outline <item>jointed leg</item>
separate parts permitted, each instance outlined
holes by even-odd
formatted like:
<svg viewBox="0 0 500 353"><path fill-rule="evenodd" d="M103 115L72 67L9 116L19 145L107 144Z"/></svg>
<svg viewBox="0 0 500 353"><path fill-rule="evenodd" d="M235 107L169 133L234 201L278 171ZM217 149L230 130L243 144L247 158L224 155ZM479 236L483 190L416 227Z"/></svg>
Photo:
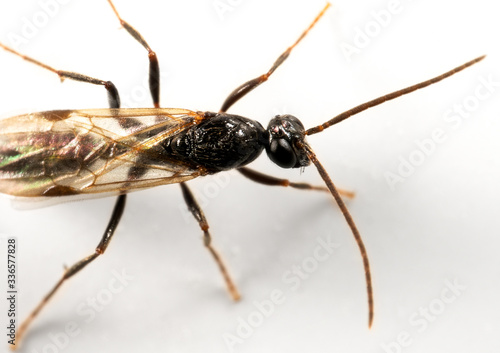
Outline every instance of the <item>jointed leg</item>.
<svg viewBox="0 0 500 353"><path fill-rule="evenodd" d="M183 195L189 210L190 210L193 215L198 222L200 227L204 233L204 244L210 252L214 258L223 276L227 286L228 291L232 298L235 301L240 299L240 295L234 283L231 278L225 265L223 262L221 257L211 244L211 236L208 230L209 226L207 222L204 214L191 191L185 183L181 183L180 185L182 189Z"/></svg>
<svg viewBox="0 0 500 353"><path fill-rule="evenodd" d="M98 257L104 253L111 239L123 213L126 201L126 195L120 195L117 199L110 221L103 235L101 240L93 254L81 260L66 270L63 276L56 284L53 288L20 326L16 336L16 348L19 344L20 340L24 335L28 327L47 303L62 285L65 281L74 275ZM13 54L44 69L48 70L58 75L62 81L68 79L104 86L107 91L110 108L120 108L120 99L119 94L114 84L110 81L105 81L88 76L73 72L58 70L37 60L23 54L1 43L0 47ZM150 74L149 83L151 93L155 107L159 107L159 64L155 52L152 51L142 36L131 26L120 17L111 1L112 0L108 0L123 27L138 41L149 51L148 55L150 63ZM208 245L216 259L218 254ZM218 263L223 268L219 259Z"/></svg>
<svg viewBox="0 0 500 353"><path fill-rule="evenodd" d="M108 93L108 100L111 108L120 108L120 99L117 89L111 81L105 81L88 76L73 72L54 69L54 68L19 52L1 43L0 42L0 47L20 57L25 60L52 72L56 73L61 79L61 80L68 79L104 86ZM154 105L157 109L159 107L160 73L158 60L156 54L149 46L141 34L120 17L111 0L108 0L114 12L118 18L121 24L133 38L137 40L148 52L148 58L150 63L149 80L150 91L153 99Z"/></svg>
<svg viewBox="0 0 500 353"><path fill-rule="evenodd" d="M108 101L111 108L119 108L120 104L120 100L118 92L114 84L110 81L106 81L98 79L88 76L73 72L65 71L61 70L57 70L37 60L25 55L20 53L13 49L0 43L0 47L9 52L13 54L18 56L23 59L56 74L60 77L61 81L65 79L69 79L88 83L98 85L104 86L107 91L108 95Z"/></svg>
<svg viewBox="0 0 500 353"><path fill-rule="evenodd" d="M230 93L220 108L220 112L225 112L236 102L241 98L258 86L267 80L273 73L288 57L293 49L307 34L311 29L323 15L331 4L327 3L320 13L316 17L306 30L305 30L292 46L291 46L280 55L268 72L243 84Z"/></svg>
<svg viewBox="0 0 500 353"><path fill-rule="evenodd" d="M21 339L24 335L28 327L47 303L62 285L67 280L78 272L99 256L104 253L111 238L118 224L124 209L126 201L126 195L120 195L117 199L111 218L99 244L93 254L81 260L66 270L62 277L21 325L16 335L16 347L18 346ZM120 108L120 103L119 94L114 84L110 81L105 81L88 76L73 72L57 70L37 60L22 54L7 46L0 43L0 47L23 59L49 71L53 72L59 76L61 80L68 79L98 85L104 86L107 91L110 108Z"/></svg>
<svg viewBox="0 0 500 353"><path fill-rule="evenodd" d="M148 52L148 58L150 63L149 76L149 84L150 90L155 108L159 108L160 77L159 64L158 59L156 54L149 46L145 40L140 33L136 30L129 24L121 18L111 0L108 0L109 3L124 29L145 48Z"/></svg>
<svg viewBox="0 0 500 353"><path fill-rule="evenodd" d="M330 192L328 188L323 186L315 186L310 184L304 183L299 183L291 182L287 179L282 179L278 178L258 172L252 169L246 167L242 167L237 169L240 173L251 180L265 185L274 186L280 186L289 187L306 190L316 190L321 191ZM350 191L339 189L337 189L340 195L349 198L354 198L355 193Z"/></svg>
<svg viewBox="0 0 500 353"><path fill-rule="evenodd" d="M35 309L31 313L20 326L16 336L16 342L15 340L16 347L18 346L20 341L28 327L47 303L67 279L73 276L98 257L104 253L117 227L121 217L122 216L126 201L126 195L120 195L118 198L114 207L112 215L108 225L102 237L100 242L96 248L94 253L87 257L79 261L65 271L64 275L62 277L53 288L43 299Z"/></svg>

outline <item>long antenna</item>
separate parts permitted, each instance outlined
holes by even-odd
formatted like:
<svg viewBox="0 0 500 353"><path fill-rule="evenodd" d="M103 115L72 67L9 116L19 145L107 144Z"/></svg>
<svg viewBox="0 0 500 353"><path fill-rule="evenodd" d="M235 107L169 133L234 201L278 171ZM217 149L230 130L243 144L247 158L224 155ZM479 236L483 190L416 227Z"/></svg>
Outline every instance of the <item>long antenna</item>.
<svg viewBox="0 0 500 353"><path fill-rule="evenodd" d="M304 143L304 147L308 155L309 159L313 162L322 178L330 191L345 218L352 232L361 254L364 268L369 310L368 325L370 329L372 325L374 314L374 304L372 282L369 262L367 252L359 232L352 217L332 181L328 174L317 158L310 146Z"/></svg>
<svg viewBox="0 0 500 353"><path fill-rule="evenodd" d="M329 127L365 110L396 98L433 84L453 75L458 72L484 59L486 55L483 55L451 70L443 74L428 80L394 92L388 94L362 104L340 114L328 121L315 127L306 130L305 135L312 135L320 132Z"/></svg>

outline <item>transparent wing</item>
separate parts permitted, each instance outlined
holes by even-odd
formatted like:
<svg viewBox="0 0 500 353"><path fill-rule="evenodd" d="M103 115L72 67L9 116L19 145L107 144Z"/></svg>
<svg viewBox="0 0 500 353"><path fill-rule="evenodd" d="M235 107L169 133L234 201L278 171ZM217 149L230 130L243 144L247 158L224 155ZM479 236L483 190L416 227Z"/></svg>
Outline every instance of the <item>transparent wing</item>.
<svg viewBox="0 0 500 353"><path fill-rule="evenodd" d="M166 153L160 143L169 137L197 124L204 118L201 114L187 110L179 109L157 108L159 109L109 109L48 111L17 116L0 121L0 192L20 197L60 196L104 193L109 194L127 192L131 190L184 181L203 175L204 171L176 160Z"/></svg>

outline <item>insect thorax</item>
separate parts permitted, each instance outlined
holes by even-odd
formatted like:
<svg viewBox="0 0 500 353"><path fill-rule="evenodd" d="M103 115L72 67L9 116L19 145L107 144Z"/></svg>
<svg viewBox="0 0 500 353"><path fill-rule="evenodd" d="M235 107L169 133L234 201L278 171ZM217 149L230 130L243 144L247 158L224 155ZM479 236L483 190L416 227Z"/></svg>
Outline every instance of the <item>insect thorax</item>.
<svg viewBox="0 0 500 353"><path fill-rule="evenodd" d="M204 167L210 172L214 173L243 166L255 160L262 152L267 141L267 132L259 122L240 116L221 113L205 113L206 120L198 125L194 126L179 134L170 138L163 143L164 148L170 153L187 164Z"/></svg>

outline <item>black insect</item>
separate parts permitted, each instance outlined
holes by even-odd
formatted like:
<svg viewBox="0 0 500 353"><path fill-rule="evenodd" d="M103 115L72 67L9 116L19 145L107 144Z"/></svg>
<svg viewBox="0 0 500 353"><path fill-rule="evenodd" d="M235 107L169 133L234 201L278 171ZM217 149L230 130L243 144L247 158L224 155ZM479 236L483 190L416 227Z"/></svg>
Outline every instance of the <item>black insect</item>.
<svg viewBox="0 0 500 353"><path fill-rule="evenodd" d="M331 5L327 4L292 46L285 50L266 73L243 84L230 93L218 112L203 112L172 108L160 108L159 64L156 54L137 31L120 17L112 2L108 0L122 27L147 50L150 64L149 82L154 108L136 109L121 109L118 91L113 83L72 72L58 70L20 53L0 43L0 47L30 62L55 73L62 79L69 79L104 86L108 94L110 109L49 111L11 117L0 122L0 192L24 198L84 198L88 196L118 196L108 225L94 253L72 265L19 328L16 339L17 345L35 317L64 282L105 252L123 213L128 192L165 184L179 183L188 207L204 233L204 242L220 269L232 299L238 300L240 296L220 256L211 243L209 227L203 212L185 182L197 177L235 169L253 181L269 185L289 186L301 189L316 189L329 191L339 206L353 234L361 253L365 273L368 302L368 326L372 325L374 310L371 275L367 253L357 228L340 195L350 196L347 192L339 192L307 142L306 138L369 108L440 81L482 60L484 56L475 59L437 77L375 99L347 111L318 126L306 129L297 117L289 115L274 116L265 129L259 122L226 112L234 103L268 79L287 58L295 46L302 40ZM264 149L273 162L283 168L304 168L312 163L316 166L327 188L295 183L265 175L245 167L260 155Z"/></svg>

